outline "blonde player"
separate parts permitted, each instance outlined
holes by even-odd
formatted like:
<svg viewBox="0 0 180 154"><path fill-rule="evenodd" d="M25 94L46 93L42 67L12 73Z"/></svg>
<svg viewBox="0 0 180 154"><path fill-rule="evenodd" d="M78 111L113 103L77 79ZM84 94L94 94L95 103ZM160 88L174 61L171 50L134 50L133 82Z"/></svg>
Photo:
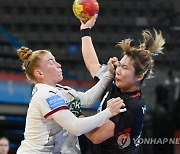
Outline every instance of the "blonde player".
<svg viewBox="0 0 180 154"><path fill-rule="evenodd" d="M16 154L47 154L62 153L64 141L65 143L68 136L68 132L76 136L86 133L102 124L111 117L116 115L120 112L120 108L124 106L123 102L120 98L116 98L108 101L107 109L93 116L84 118L77 118L68 108L68 103L71 110L75 110L78 117L80 114L80 108L79 102L83 105L89 106L99 98L102 94L107 85L110 83L113 77L113 66L114 60L110 58L109 65L109 69L103 79L99 81L96 85L86 92L85 93L79 92L71 88L57 85L63 78L61 66L55 59L51 52L46 50L41 50L33 51L25 47L21 47L18 51L18 55L23 61L23 69L25 70L27 78L34 82L35 86L33 90L33 94L31 99L27 113L26 124L24 138ZM78 150L74 144L75 149L73 153L79 153L75 150ZM68 152L72 153L71 151Z"/></svg>

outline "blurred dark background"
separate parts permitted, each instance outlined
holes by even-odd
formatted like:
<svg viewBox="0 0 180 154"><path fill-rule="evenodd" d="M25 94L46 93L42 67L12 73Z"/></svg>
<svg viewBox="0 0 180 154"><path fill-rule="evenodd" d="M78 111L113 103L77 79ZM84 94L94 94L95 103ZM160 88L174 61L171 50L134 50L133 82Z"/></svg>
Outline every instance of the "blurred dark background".
<svg viewBox="0 0 180 154"><path fill-rule="evenodd" d="M5 136L9 138L10 142L10 154L15 153L23 137L25 123L26 113L33 85L26 81L24 74L21 69L21 63L16 54L16 49L24 45L34 50L41 49L49 49L55 56L58 62L62 63L63 69L63 73L65 80L61 83L83 91L91 87L94 83L84 64L81 53L81 46L79 29L80 24L77 18L73 15L72 8L73 0L0 0L0 136ZM180 0L98 0L100 8L98 18L95 26L92 30L92 36L97 53L101 61L107 61L110 57L115 56L120 57L120 50L115 47L116 43L125 38L131 38L137 40L141 39L141 31L145 29L154 29L161 30L166 40L164 55L157 56L155 59L155 78L146 82L146 86L142 87L147 106L147 113L145 119L142 137L165 138L180 138L180 83L179 79L180 75ZM152 145L140 145L140 154L157 154L161 153L166 154L180 154L180 145L166 144ZM83 135L81 138L81 145L84 154L89 154L89 143ZM84 114L90 115L95 113L97 106L93 108L84 110Z"/></svg>

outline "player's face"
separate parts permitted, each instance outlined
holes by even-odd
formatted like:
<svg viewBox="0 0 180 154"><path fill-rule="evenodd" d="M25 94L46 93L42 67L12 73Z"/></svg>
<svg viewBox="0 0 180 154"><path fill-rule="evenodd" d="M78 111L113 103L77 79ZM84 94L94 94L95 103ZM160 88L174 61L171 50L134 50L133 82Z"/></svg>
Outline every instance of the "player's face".
<svg viewBox="0 0 180 154"><path fill-rule="evenodd" d="M40 71L42 74L42 79L43 83L50 84L50 85L54 85L60 82L63 78L61 66L62 65L57 62L56 62L55 58L51 53L47 53L45 54L41 57L40 66Z"/></svg>
<svg viewBox="0 0 180 154"><path fill-rule="evenodd" d="M9 150L9 142L5 139L1 139L0 142L0 154L7 154Z"/></svg>
<svg viewBox="0 0 180 154"><path fill-rule="evenodd" d="M133 64L133 60L131 60L131 58L126 55L118 62L115 74L115 83L117 87L121 89L122 92L128 92L133 91L137 89L136 84L137 80L135 74L135 70Z"/></svg>

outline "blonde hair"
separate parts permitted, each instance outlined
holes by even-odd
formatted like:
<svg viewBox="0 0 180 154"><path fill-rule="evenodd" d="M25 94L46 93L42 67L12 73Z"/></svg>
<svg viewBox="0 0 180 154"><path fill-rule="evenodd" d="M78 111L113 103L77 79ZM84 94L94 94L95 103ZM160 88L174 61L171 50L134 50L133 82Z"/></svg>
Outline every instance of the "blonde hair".
<svg viewBox="0 0 180 154"><path fill-rule="evenodd" d="M36 77L34 76L34 72L35 68L38 68L39 66L39 61L41 60L41 56L45 54L46 53L51 52L47 50L41 50L33 51L30 49L26 47L22 46L21 48L17 50L17 53L19 57L23 62L22 64L22 68L25 72L26 73L26 77L30 80L36 83L37 81Z"/></svg>
<svg viewBox="0 0 180 154"><path fill-rule="evenodd" d="M154 61L152 57L153 56L164 53L162 51L164 47L163 46L165 43L165 41L162 35L161 31L159 31L159 34L154 28L154 35L148 30L144 30L142 33L143 38L143 42L141 43L137 46L131 46L132 39L127 39L123 40L116 45L120 47L121 47L123 52L122 55L123 56L127 55L128 56L132 58L134 63L135 73L137 75L143 73L144 73L144 77L142 81L141 80L141 84L144 80L145 79L149 79L153 77L153 71Z"/></svg>

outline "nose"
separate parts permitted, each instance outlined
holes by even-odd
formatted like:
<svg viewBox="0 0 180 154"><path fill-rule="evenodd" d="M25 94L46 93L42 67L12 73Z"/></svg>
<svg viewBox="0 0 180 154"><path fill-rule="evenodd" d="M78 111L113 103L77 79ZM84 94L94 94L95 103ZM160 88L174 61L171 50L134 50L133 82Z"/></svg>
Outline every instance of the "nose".
<svg viewBox="0 0 180 154"><path fill-rule="evenodd" d="M57 67L60 68L62 67L60 63L56 62L57 63Z"/></svg>
<svg viewBox="0 0 180 154"><path fill-rule="evenodd" d="M119 65L116 69L116 74L119 75L121 74L121 67Z"/></svg>

